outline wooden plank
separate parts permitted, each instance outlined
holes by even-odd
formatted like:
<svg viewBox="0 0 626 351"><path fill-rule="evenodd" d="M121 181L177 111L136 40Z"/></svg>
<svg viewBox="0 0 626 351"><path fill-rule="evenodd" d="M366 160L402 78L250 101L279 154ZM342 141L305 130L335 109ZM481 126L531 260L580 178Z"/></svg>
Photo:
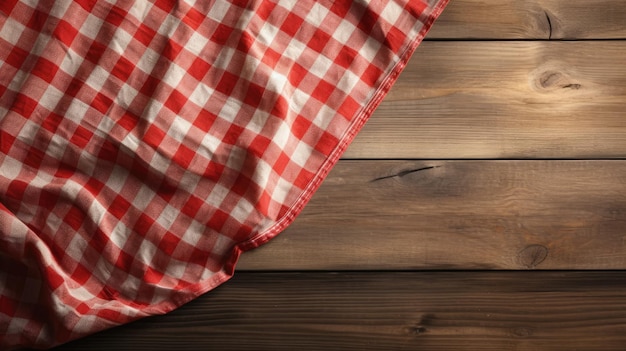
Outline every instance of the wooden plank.
<svg viewBox="0 0 626 351"><path fill-rule="evenodd" d="M428 36L429 39L610 39L621 39L626 38L626 3L622 0L595 0L591 2L584 0L452 0L442 14Z"/></svg>
<svg viewBox="0 0 626 351"><path fill-rule="evenodd" d="M587 41L583 42L426 42L420 47L395 85L346 153L344 158L430 158L434 159L477 158L603 158L626 157L626 41Z"/></svg>
<svg viewBox="0 0 626 351"><path fill-rule="evenodd" d="M242 270L362 270L454 269L626 269L626 161L552 161L340 161L301 214L287 230L265 245L242 255L238 268Z"/></svg>
<svg viewBox="0 0 626 351"><path fill-rule="evenodd" d="M152 318L102 333L68 345L58 350L201 350L499 350L624 350L626 346L626 272L492 272L452 273L259 273L237 274L232 281L166 316Z"/></svg>

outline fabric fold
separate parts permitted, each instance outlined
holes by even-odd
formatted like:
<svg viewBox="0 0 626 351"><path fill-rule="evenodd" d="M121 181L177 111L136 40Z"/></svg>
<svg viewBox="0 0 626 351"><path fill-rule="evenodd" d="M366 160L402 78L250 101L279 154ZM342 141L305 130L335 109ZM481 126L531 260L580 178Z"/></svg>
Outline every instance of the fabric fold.
<svg viewBox="0 0 626 351"><path fill-rule="evenodd" d="M230 279L240 254L270 240L292 222L392 85L448 0L321 1L253 0L52 1L10 0L0 4L0 346L46 348L150 315L166 313Z"/></svg>

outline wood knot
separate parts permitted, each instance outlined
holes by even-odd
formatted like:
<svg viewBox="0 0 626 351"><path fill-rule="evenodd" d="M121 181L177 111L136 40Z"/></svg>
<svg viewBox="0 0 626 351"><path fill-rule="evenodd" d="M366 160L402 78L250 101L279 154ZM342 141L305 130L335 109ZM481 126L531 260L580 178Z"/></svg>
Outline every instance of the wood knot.
<svg viewBox="0 0 626 351"><path fill-rule="evenodd" d="M432 326L433 321L437 318L432 313L426 313L421 316L420 320L413 323L404 328L407 335L418 336L426 333L429 331L428 327Z"/></svg>
<svg viewBox="0 0 626 351"><path fill-rule="evenodd" d="M426 333L427 331L427 329L425 327L421 326L410 326L406 328L406 330L407 334L417 336L415 335L420 335Z"/></svg>
<svg viewBox="0 0 626 351"><path fill-rule="evenodd" d="M525 267L529 269L533 269L543 262L547 257L549 252L548 248L542 245L536 244L527 246L518 253L518 259L520 264Z"/></svg>
<svg viewBox="0 0 626 351"><path fill-rule="evenodd" d="M578 83L573 83L564 73L556 71L545 71L539 75L538 80L538 87L542 89L570 89L577 90L582 88L582 85Z"/></svg>
<svg viewBox="0 0 626 351"><path fill-rule="evenodd" d="M549 71L548 72L544 72L539 78L539 82L542 88L549 88L559 83L559 81L563 80L563 74L559 72L555 72Z"/></svg>
<svg viewBox="0 0 626 351"><path fill-rule="evenodd" d="M534 332L532 328L524 327L515 327L517 328L512 328L511 332L513 336L523 338L532 336L533 332Z"/></svg>

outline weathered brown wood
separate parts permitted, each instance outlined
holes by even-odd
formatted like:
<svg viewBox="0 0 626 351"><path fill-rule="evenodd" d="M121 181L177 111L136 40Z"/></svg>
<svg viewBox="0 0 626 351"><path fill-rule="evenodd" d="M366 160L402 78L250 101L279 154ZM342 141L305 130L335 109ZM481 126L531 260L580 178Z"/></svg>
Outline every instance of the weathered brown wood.
<svg viewBox="0 0 626 351"><path fill-rule="evenodd" d="M626 346L626 272L524 272L380 273L240 273L222 287L168 315L145 320L120 328L111 330L68 345L60 350L361 350L598 350L624 350Z"/></svg>
<svg viewBox="0 0 626 351"><path fill-rule="evenodd" d="M626 38L626 2L619 0L527 0L523 1L515 0L451 0L429 35L429 39L551 39L587 39Z"/></svg>
<svg viewBox="0 0 626 351"><path fill-rule="evenodd" d="M594 41L590 42L427 42L421 46L393 88L345 154L346 158L571 158L626 157L626 45L626 41Z"/></svg>
<svg viewBox="0 0 626 351"><path fill-rule="evenodd" d="M283 233L269 243L243 255L238 268L244 270L347 270L462 269L626 269L626 161L551 161L340 161L296 221Z"/></svg>

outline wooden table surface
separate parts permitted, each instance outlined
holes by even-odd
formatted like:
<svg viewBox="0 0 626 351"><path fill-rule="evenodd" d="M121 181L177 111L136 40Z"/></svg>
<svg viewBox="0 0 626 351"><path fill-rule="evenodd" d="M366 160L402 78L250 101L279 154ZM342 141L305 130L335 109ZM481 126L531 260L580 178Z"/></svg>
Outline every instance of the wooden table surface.
<svg viewBox="0 0 626 351"><path fill-rule="evenodd" d="M452 0L394 87L295 223L270 243L243 256L233 279L219 288L165 316L153 317L71 343L58 350L605 350L626 350L626 0Z"/></svg>

